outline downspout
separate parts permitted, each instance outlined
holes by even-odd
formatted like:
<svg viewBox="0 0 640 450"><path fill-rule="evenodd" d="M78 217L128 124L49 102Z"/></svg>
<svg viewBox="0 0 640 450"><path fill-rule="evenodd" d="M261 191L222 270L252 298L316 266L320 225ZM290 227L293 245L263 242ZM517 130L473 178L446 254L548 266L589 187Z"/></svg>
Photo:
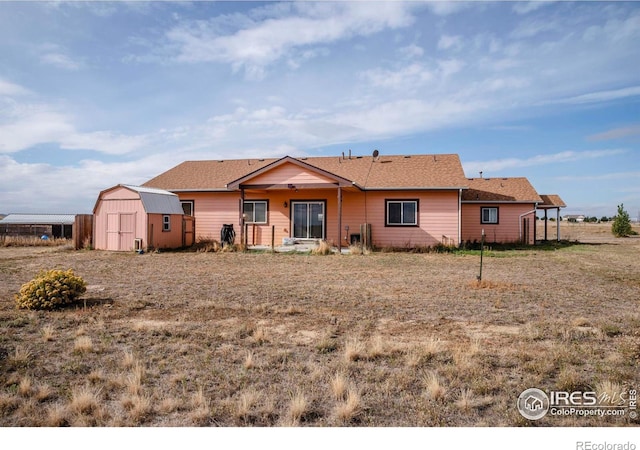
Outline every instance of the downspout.
<svg viewBox="0 0 640 450"><path fill-rule="evenodd" d="M460 246L461 242L461 205L462 189L459 189L458 198L458 236L457 245Z"/></svg>
<svg viewBox="0 0 640 450"><path fill-rule="evenodd" d="M340 255L342 248L342 237L341 239L342 233L342 189L340 185L339 184L337 193L338 199L338 251Z"/></svg>
<svg viewBox="0 0 640 450"><path fill-rule="evenodd" d="M245 236L244 235L244 208L245 192L243 187L241 185L240 189L239 212L239 217L240 239L240 245L243 249Z"/></svg>
<svg viewBox="0 0 640 450"><path fill-rule="evenodd" d="M523 241L522 236L522 218L527 215L534 213L535 215L536 209L534 209L532 210L527 212L520 215L519 218L519 238L521 243ZM534 241L535 243L535 238Z"/></svg>

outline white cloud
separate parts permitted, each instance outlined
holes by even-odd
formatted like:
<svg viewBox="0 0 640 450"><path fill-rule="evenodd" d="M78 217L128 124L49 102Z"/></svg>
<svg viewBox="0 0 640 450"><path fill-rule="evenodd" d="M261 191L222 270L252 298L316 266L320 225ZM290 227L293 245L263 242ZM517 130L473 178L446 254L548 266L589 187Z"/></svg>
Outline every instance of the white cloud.
<svg viewBox="0 0 640 450"><path fill-rule="evenodd" d="M123 135L107 131L96 131L98 132L80 133L73 133L60 139L59 143L61 148L72 150L92 150L106 154L117 155L121 155L128 154L141 149L149 142L149 138L143 135L131 136Z"/></svg>
<svg viewBox="0 0 640 450"><path fill-rule="evenodd" d="M67 117L57 112L52 111L45 107L34 106L24 113L20 114L21 117L8 123L0 125L0 136L4 136L0 141L0 153L11 153L20 151L41 143L54 142L58 142L65 136L75 131L71 125Z"/></svg>
<svg viewBox="0 0 640 450"><path fill-rule="evenodd" d="M357 36L367 36L388 29L394 29L408 26L414 21L410 13L411 4L397 2L389 2L372 4L361 2L354 3L333 3L316 6L298 7L295 11L297 15L288 14L282 17L272 18L257 22L245 17L240 29L229 32L220 28L218 21L210 22L183 23L170 30L166 35L171 44L170 48L175 51L177 60L187 62L219 62L231 64L235 70L243 68L249 78L261 78L264 72L265 67L300 50L308 50L310 46L322 45Z"/></svg>
<svg viewBox="0 0 640 450"><path fill-rule="evenodd" d="M537 10L549 4L554 3L554 0L537 0L533 1L527 1L529 2L519 1L515 2L512 10L518 14L526 14L533 11Z"/></svg>
<svg viewBox="0 0 640 450"><path fill-rule="evenodd" d="M377 68L363 72L361 76L369 82L373 87L381 87L400 90L409 90L432 80L433 75L423 64L414 63L395 71Z"/></svg>
<svg viewBox="0 0 640 450"><path fill-rule="evenodd" d="M30 94L29 90L19 85L4 80L0 78L0 96L5 96L10 97L21 96Z"/></svg>
<svg viewBox="0 0 640 450"><path fill-rule="evenodd" d="M511 33L511 37L518 39L531 38L536 36L541 33L547 32L555 29L557 25L554 21L546 20L534 20L532 21L521 22Z"/></svg>
<svg viewBox="0 0 640 450"><path fill-rule="evenodd" d="M417 58L423 56L424 52L423 48L414 44L413 44L406 46L399 49L400 54L404 57L408 59Z"/></svg>
<svg viewBox="0 0 640 450"><path fill-rule="evenodd" d="M94 150L105 154L120 155L130 153L141 148L148 142L148 138L144 136L128 136L107 131L81 132L76 129L73 118L69 115L61 113L49 105L37 104L24 104L18 105L14 103L0 117L0 153L12 153L19 152L39 144L52 143L58 144L62 149L79 150Z"/></svg>
<svg viewBox="0 0 640 450"><path fill-rule="evenodd" d="M578 104L600 102L615 100L640 95L640 86L633 86L619 89L592 92L588 93L566 98L555 100L545 102L545 103L556 104Z"/></svg>
<svg viewBox="0 0 640 450"><path fill-rule="evenodd" d="M554 177L557 181L585 181L590 182L610 180L619 180L628 179L635 180L640 179L640 171L630 171L628 172L623 172L609 173L593 175L572 175ZM640 188L634 186L633 191L639 191Z"/></svg>
<svg viewBox="0 0 640 450"><path fill-rule="evenodd" d="M474 161L462 162L466 173L475 173L482 171L486 173L491 171L498 172L508 169L529 167L578 161L589 159L604 158L626 153L625 149L608 149L604 150L582 151L568 151L552 154L544 154L538 155L528 158L509 158L485 161Z"/></svg>
<svg viewBox="0 0 640 450"><path fill-rule="evenodd" d="M170 167L171 163L167 166L165 157L150 157L128 162L106 163L98 161L81 161L78 166L57 166L41 163L19 163L7 155L0 155L0 172L4 174L0 179L0 204L4 213L34 212L43 213L90 213L101 190L120 183L140 184Z"/></svg>
<svg viewBox="0 0 640 450"><path fill-rule="evenodd" d="M46 64L54 66L62 69L71 70L77 70L84 66L80 63L75 61L70 57L62 53L46 53L41 56L41 61Z"/></svg>
<svg viewBox="0 0 640 450"><path fill-rule="evenodd" d="M470 2L457 1L445 0L437 0L433 1L429 1L426 3L431 11L435 14L441 16L446 16L457 13L469 7Z"/></svg>
<svg viewBox="0 0 640 450"><path fill-rule="evenodd" d="M436 47L441 50L460 50L463 45L463 37L459 35L453 35L455 36L445 34L441 36Z"/></svg>
<svg viewBox="0 0 640 450"><path fill-rule="evenodd" d="M590 135L587 139L591 141L610 140L636 136L640 136L640 124L632 125L631 126L615 128L601 133Z"/></svg>
<svg viewBox="0 0 640 450"><path fill-rule="evenodd" d="M439 69L443 77L446 78L460 71L465 67L466 63L460 59L456 59L452 58L453 59L442 60L438 62Z"/></svg>

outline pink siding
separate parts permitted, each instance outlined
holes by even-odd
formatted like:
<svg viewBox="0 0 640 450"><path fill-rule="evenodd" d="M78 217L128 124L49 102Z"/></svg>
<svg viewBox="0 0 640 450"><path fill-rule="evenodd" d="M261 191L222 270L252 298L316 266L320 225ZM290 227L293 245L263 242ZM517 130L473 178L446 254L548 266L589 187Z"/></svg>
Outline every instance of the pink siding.
<svg viewBox="0 0 640 450"><path fill-rule="evenodd" d="M272 225L275 229L275 245L281 245L284 237L291 237L291 200L325 201L325 235L327 240L335 244L342 238L342 246L348 246L350 241L344 226L349 226L349 234L359 234L360 224L371 223L373 244L377 246L431 246L443 242L443 236L449 237L455 246L458 242L458 191L390 192L364 192L353 189L343 189L343 204L342 227L338 231L338 196L337 189L301 190L274 190L257 192L249 191L245 193L245 200L268 200L268 224L248 224L247 241L249 245L271 245ZM237 242L240 236L239 223L239 206L240 194L236 193L180 193L181 200L193 200L196 220L196 238L211 238L219 240L222 225L226 223L234 224ZM419 227L385 227L385 199L417 199L419 203Z"/></svg>
<svg viewBox="0 0 640 450"><path fill-rule="evenodd" d="M163 214L149 214L148 217L149 224L148 237L149 246L158 249L169 248L177 248L182 246L182 215L175 214L170 216L170 231L163 231Z"/></svg>
<svg viewBox="0 0 640 450"><path fill-rule="evenodd" d="M496 242L505 243L518 242L520 239L520 232L525 230L520 224L521 220L520 215L533 210L534 204L468 204L462 204L462 226L461 239L464 241L481 241L482 230L485 229L485 242ZM499 224L481 224L481 207L497 207ZM533 212L523 217L529 219L529 232L526 240L530 244L534 244L533 237L535 218Z"/></svg>
<svg viewBox="0 0 640 450"><path fill-rule="evenodd" d="M223 224L233 224L237 234L239 235L239 208L240 194L237 192L223 193L179 193L180 200L190 200L194 201L194 216L196 219L196 225L195 236L196 240L201 239L211 239L220 240L220 234Z"/></svg>
<svg viewBox="0 0 640 450"><path fill-rule="evenodd" d="M330 179L319 174L290 163L287 163L273 169L265 173L252 178L249 183L252 184L293 184L316 183L321 183L334 182Z"/></svg>
<svg viewBox="0 0 640 450"><path fill-rule="evenodd" d="M127 199L114 199L114 196L110 196L110 200L102 199L97 206L94 218L94 245L95 249L128 251L133 249L133 239L139 238L146 242L146 215L141 200ZM125 189L123 191L131 192Z"/></svg>
<svg viewBox="0 0 640 450"><path fill-rule="evenodd" d="M131 190L121 186L117 186L117 187L107 192L104 192L101 198L103 200L139 200L139 194Z"/></svg>
<svg viewBox="0 0 640 450"><path fill-rule="evenodd" d="M372 238L375 246L405 247L432 246L443 242L443 237L447 238L452 244L457 245L458 241L458 191L389 192L367 192L367 221L372 224ZM418 227L390 226L385 226L386 218L385 199L417 199L419 203L419 210Z"/></svg>

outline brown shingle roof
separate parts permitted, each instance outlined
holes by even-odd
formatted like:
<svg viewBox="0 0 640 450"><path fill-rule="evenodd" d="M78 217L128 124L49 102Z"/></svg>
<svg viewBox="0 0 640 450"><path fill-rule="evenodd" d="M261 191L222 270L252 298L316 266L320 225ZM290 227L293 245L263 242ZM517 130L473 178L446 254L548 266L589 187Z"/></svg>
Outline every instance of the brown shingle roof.
<svg viewBox="0 0 640 450"><path fill-rule="evenodd" d="M467 187L467 182L458 155L452 154L441 154L437 155L381 156L375 158L370 156L345 158L339 157L318 157L296 158L305 163L356 183L359 187L367 189L390 189L415 188L419 189L454 188ZM265 159L206 161L186 161L143 184L148 187L155 187L172 191L203 190L227 190L226 185L279 160L271 158Z"/></svg>
<svg viewBox="0 0 640 450"><path fill-rule="evenodd" d="M544 209L549 208L562 208L567 207L565 203L558 195L554 194L549 195L541 194L540 196L544 202L537 207Z"/></svg>
<svg viewBox="0 0 640 450"><path fill-rule="evenodd" d="M497 202L503 201L540 203L542 200L528 180L523 177L515 177L511 178L475 178L467 180L469 188L462 193L462 201L470 202L474 201Z"/></svg>

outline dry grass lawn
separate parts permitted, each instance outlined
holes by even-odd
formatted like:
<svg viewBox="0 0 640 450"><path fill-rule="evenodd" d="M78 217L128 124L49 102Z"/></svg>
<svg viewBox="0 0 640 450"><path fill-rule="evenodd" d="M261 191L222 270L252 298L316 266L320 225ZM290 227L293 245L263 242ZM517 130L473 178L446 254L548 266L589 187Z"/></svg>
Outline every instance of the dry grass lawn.
<svg viewBox="0 0 640 450"><path fill-rule="evenodd" d="M473 253L441 254L379 253L352 255L164 252L144 255L49 248L0 247L0 426L611 426L638 425L628 418L546 417L534 423L521 418L515 407L518 395L526 388L583 390L640 388L640 239L635 237L547 249L491 252L485 253L482 284L475 282L480 259ZM71 268L90 285L77 306L53 313L16 310L13 295L42 269Z"/></svg>

